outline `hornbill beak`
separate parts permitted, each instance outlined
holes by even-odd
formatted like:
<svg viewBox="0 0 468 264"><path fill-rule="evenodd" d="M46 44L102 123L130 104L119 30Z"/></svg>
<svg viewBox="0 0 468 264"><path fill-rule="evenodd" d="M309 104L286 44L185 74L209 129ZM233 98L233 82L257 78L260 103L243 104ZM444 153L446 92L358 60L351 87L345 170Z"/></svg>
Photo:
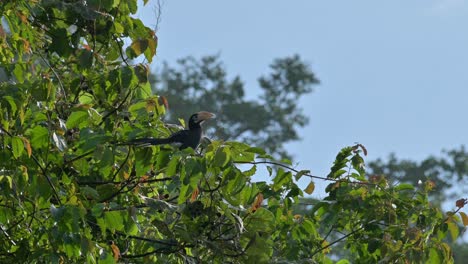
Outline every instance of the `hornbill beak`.
<svg viewBox="0 0 468 264"><path fill-rule="evenodd" d="M196 122L200 124L209 119L215 118L217 116L213 113L212 113L204 111L201 111L197 113Z"/></svg>

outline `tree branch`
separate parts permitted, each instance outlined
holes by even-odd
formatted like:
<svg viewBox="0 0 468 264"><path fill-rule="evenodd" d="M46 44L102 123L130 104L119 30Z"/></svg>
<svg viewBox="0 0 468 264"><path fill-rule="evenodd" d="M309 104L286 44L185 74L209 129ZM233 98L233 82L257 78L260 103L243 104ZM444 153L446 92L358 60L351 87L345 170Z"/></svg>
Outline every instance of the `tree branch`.
<svg viewBox="0 0 468 264"><path fill-rule="evenodd" d="M317 254L318 253L324 250L341 241L351 236L364 229L364 226L361 227L351 232L336 240L330 243L325 246L322 247L314 252L311 256L311 258Z"/></svg>

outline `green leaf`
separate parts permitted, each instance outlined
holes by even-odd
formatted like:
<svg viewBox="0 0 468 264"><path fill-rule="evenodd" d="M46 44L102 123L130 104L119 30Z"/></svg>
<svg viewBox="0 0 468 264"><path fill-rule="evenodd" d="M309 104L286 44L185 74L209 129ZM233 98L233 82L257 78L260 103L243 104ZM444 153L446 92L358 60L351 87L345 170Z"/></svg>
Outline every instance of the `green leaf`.
<svg viewBox="0 0 468 264"><path fill-rule="evenodd" d="M96 189L99 195L102 199L107 199L116 193L118 190L116 185L111 183L107 183L109 184L105 184L97 186Z"/></svg>
<svg viewBox="0 0 468 264"><path fill-rule="evenodd" d="M225 148L218 148L215 154L214 159L214 166L222 168L223 167L227 165L230 160L230 153L229 149Z"/></svg>
<svg viewBox="0 0 468 264"><path fill-rule="evenodd" d="M15 114L17 110L17 106L15 102L15 101L12 96L3 96L3 99L7 101L10 106L11 112L14 115Z"/></svg>
<svg viewBox="0 0 468 264"><path fill-rule="evenodd" d="M55 51L58 55L66 57L67 56L71 53L73 49L70 46L70 39L69 39L67 30L64 28L56 28L52 30L51 29L52 42L49 46L49 48L51 52Z"/></svg>
<svg viewBox="0 0 468 264"><path fill-rule="evenodd" d="M404 183L402 184L400 184L395 187L396 192L397 191L410 190L414 190L414 186L412 184Z"/></svg>
<svg viewBox="0 0 468 264"><path fill-rule="evenodd" d="M348 171L344 169L340 169L342 170L335 171L332 176L333 179L339 178L339 177L347 172Z"/></svg>
<svg viewBox="0 0 468 264"><path fill-rule="evenodd" d="M31 138L30 142L33 148L37 148L37 149L45 147L47 145L49 138L49 131L45 128L41 126L35 126L35 127L27 131L26 134L27 135Z"/></svg>
<svg viewBox="0 0 468 264"><path fill-rule="evenodd" d="M140 101L140 102L133 104L128 108L129 112L131 113L133 117L137 119L137 120L145 116L147 116L146 106L146 102L144 101Z"/></svg>
<svg viewBox="0 0 468 264"><path fill-rule="evenodd" d="M0 175L0 184L2 181L6 181L8 184L9 188L12 188L13 186L13 182L11 177L10 176L6 176Z"/></svg>
<svg viewBox="0 0 468 264"><path fill-rule="evenodd" d="M93 53L90 51L85 49L81 49L78 54L78 64L81 68L82 69L88 69L92 67L93 63Z"/></svg>
<svg viewBox="0 0 468 264"><path fill-rule="evenodd" d="M177 171L177 167L179 163L180 159L179 155L174 157L173 156L167 165L166 172L166 176L170 177L171 176L175 175Z"/></svg>
<svg viewBox="0 0 468 264"><path fill-rule="evenodd" d="M297 174L296 172L295 179L297 181L304 175L310 174L310 170L303 170L299 171Z"/></svg>
<svg viewBox="0 0 468 264"><path fill-rule="evenodd" d="M13 156L16 158L20 157L24 150L24 146L23 141L20 137L16 136L15 136L13 137L12 138L12 148Z"/></svg>
<svg viewBox="0 0 468 264"><path fill-rule="evenodd" d="M128 66L127 66L120 68L121 72L121 83L123 87L129 88L135 85L138 81L137 77L134 72L133 68Z"/></svg>
<svg viewBox="0 0 468 264"><path fill-rule="evenodd" d="M371 239L368 244L368 249L369 253L374 253L377 249L381 247L382 243L382 241L378 239Z"/></svg>
<svg viewBox="0 0 468 264"><path fill-rule="evenodd" d="M432 264L436 264L443 263L443 262L439 253L437 249L435 248L431 248L429 252L429 258L427 262L426 263Z"/></svg>
<svg viewBox="0 0 468 264"><path fill-rule="evenodd" d="M151 159L153 155L153 148L140 148L135 150L135 161L136 159L135 167L136 173L138 177L140 177L146 174L149 170L152 164Z"/></svg>
<svg viewBox="0 0 468 264"><path fill-rule="evenodd" d="M108 176L111 172L113 168L114 162L114 154L111 149L107 148L105 148L104 151L101 151L99 152L103 154L101 155L100 156L100 161L99 170L102 174L104 176Z"/></svg>
<svg viewBox="0 0 468 264"><path fill-rule="evenodd" d="M77 128L81 128L87 126L89 122L89 115L88 111L84 110L82 110L78 111L72 112L68 119L66 123L67 128L69 129L79 127Z"/></svg>
<svg viewBox="0 0 468 264"><path fill-rule="evenodd" d="M253 165L249 170L243 171L243 175L247 177L251 177L251 176L255 175L257 167L255 166L257 165Z"/></svg>
<svg viewBox="0 0 468 264"><path fill-rule="evenodd" d="M119 211L112 211L110 212L106 212L104 213L104 217L106 224L107 229L113 231L117 230L120 231L124 231L124 220L121 212Z"/></svg>
<svg viewBox="0 0 468 264"><path fill-rule="evenodd" d="M363 159L360 155L356 154L351 158L351 163L353 167L353 169L357 171L358 172L360 176L365 176L364 161Z"/></svg>
<svg viewBox="0 0 468 264"><path fill-rule="evenodd" d="M23 69L22 64L18 63L16 63L14 67L13 73L19 83L23 83L24 81L24 73Z"/></svg>
<svg viewBox="0 0 468 264"><path fill-rule="evenodd" d="M124 32L124 28L121 23L117 22L114 22L113 25L116 33L120 34Z"/></svg>
<svg viewBox="0 0 468 264"><path fill-rule="evenodd" d="M342 259L337 262L335 263L338 264L350 264L352 263L348 260L346 259Z"/></svg>
<svg viewBox="0 0 468 264"><path fill-rule="evenodd" d="M450 233L453 240L454 242L458 237L459 233L459 229L457 225L453 222L448 222L447 225L448 225L448 229Z"/></svg>
<svg viewBox="0 0 468 264"><path fill-rule="evenodd" d="M277 191L282 188L284 187L292 181L292 173L290 172L285 172L282 168L278 169L277 174L273 180L273 187L272 185L273 190Z"/></svg>
<svg viewBox="0 0 468 264"><path fill-rule="evenodd" d="M85 187L81 187L80 189L82 193L85 197L95 199L95 200L99 199L99 195L96 189L92 188L88 186L83 186Z"/></svg>
<svg viewBox="0 0 468 264"><path fill-rule="evenodd" d="M272 232L275 228L275 218L274 214L270 211L262 207L259 207L255 212L255 213L250 214L244 222L245 223L247 223L246 229L250 231L260 231L268 233Z"/></svg>
<svg viewBox="0 0 468 264"><path fill-rule="evenodd" d="M268 166L266 167L269 173L269 176L272 176L273 170L274 169L270 166Z"/></svg>

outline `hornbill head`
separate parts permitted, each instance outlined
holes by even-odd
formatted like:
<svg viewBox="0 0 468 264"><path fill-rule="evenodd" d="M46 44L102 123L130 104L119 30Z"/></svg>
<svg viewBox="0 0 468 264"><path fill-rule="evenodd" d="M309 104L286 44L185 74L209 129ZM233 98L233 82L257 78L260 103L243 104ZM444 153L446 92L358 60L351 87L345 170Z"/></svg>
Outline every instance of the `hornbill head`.
<svg viewBox="0 0 468 264"><path fill-rule="evenodd" d="M189 120L189 128L193 128L198 127L205 121L209 119L217 117L216 116L216 115L212 113L204 111L200 111L192 115Z"/></svg>

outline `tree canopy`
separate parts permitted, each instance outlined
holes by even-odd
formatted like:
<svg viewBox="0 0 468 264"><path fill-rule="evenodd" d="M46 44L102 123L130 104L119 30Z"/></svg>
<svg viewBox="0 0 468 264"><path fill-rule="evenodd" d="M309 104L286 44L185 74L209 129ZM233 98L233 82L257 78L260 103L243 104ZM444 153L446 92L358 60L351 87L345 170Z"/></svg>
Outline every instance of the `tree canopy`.
<svg viewBox="0 0 468 264"><path fill-rule="evenodd" d="M74 1L42 0L0 1L0 66L6 79L0 83L0 263L114 263L118 262L147 263L264 263L268 262L331 263L338 243L349 249L349 255L339 263L411 262L444 263L452 261L451 250L443 240L449 235L454 239L459 235L457 223L468 224L468 217L460 209L467 203L465 199L458 200L452 212L444 213L429 203L428 195L433 188L431 181L415 186L408 184L392 184L384 177L366 175L364 157L368 151L360 144L343 148L337 155L327 176L312 175L309 171L294 169L288 160L277 161L260 147L237 141L214 140L201 150L188 149L181 151L169 146L138 148L119 145L114 143L144 136L162 137L170 134L173 128L162 121L167 110L157 90L155 95L148 80L149 65L141 63L131 64L132 59L142 56L150 63L156 54L157 40L155 32L133 16L137 11L137 1L103 0ZM329 182L326 197L301 214L293 212L303 194L312 194L317 180ZM266 91L265 100L269 99L285 79L283 75L275 79L274 74L260 82ZM287 103L291 94L309 91L310 86L290 86L290 93L279 96ZM266 166L269 181L254 181L258 166ZM295 182L304 176L311 180L303 191ZM294 58L290 60L277 60L276 66L290 61L299 66ZM284 73L283 65L272 70Z"/></svg>

